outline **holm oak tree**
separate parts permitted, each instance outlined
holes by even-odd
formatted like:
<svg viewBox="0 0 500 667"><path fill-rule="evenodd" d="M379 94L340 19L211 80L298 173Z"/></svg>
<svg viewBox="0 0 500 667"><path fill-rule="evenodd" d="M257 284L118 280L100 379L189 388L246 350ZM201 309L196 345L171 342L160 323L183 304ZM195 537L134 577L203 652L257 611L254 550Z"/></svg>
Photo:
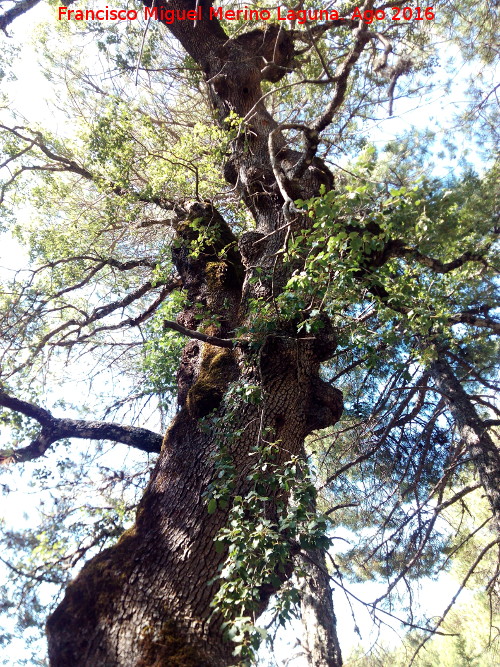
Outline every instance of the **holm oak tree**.
<svg viewBox="0 0 500 667"><path fill-rule="evenodd" d="M443 3L444 25L431 6L422 16L405 2L344 5L328 17L276 16L221 18L209 1L171 0L155 22L140 37L88 24L101 55L113 52L117 70L130 82L149 75L149 98L116 91L89 75L69 56L64 69L82 88L69 92L86 129L72 142L21 122L2 123L5 178L0 195L10 216L16 209L17 186L25 175L34 175L28 198L48 223L29 230L34 267L14 280L3 295L1 407L38 425L29 445L2 452L4 465L36 460L60 440L75 438L115 441L158 456L131 526L117 541L87 561L47 620L50 665L220 666L251 663L263 634L255 621L276 594L278 615L284 621L299 602L305 630L303 648L310 665L342 665L330 586L330 532L337 523L359 529L351 509L365 504L365 525L379 526L366 568L394 574L389 591L401 580L431 572L441 553L438 512L476 488L455 475L473 465L489 500L496 529L500 524L500 452L488 430L496 425L495 404L473 388L496 389L492 358L499 325L494 305L498 170L494 166L482 180L471 174L444 187L412 173L416 163L393 153L397 165L382 165L359 138L371 115L398 105L398 93L411 96L434 73L434 38L455 26L452 38L470 47L470 25L457 22L454 3ZM36 399L36 372L80 351L111 364L140 355L150 383L141 396L176 393L178 407L164 437L143 427L61 416ZM323 433L314 455L329 462L321 500L307 464L306 439ZM492 121L495 89L477 93L464 124L482 115ZM477 49L484 64L493 61L494 21L486 12ZM0 15L2 30L37 2L25 2ZM347 170L338 165L343 153L362 157ZM450 414L458 433L443 427ZM160 5L144 3L150 14ZM363 481L369 464L371 483Z"/></svg>

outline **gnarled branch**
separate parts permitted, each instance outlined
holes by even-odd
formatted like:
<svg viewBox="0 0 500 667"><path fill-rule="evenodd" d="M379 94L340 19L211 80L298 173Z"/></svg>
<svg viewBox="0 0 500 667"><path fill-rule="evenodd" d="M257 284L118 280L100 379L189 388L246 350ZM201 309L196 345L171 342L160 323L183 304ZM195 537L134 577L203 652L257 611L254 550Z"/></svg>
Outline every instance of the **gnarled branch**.
<svg viewBox="0 0 500 667"><path fill-rule="evenodd" d="M103 440L108 440L125 444L148 453L156 453L160 451L163 439L161 435L144 428L102 421L88 421L84 420L54 417L51 412L32 403L17 398L0 389L0 405L13 411L18 412L37 421L41 425L41 430L28 446L8 453L0 451L0 464L30 461L43 456L53 443L64 438L73 438Z"/></svg>

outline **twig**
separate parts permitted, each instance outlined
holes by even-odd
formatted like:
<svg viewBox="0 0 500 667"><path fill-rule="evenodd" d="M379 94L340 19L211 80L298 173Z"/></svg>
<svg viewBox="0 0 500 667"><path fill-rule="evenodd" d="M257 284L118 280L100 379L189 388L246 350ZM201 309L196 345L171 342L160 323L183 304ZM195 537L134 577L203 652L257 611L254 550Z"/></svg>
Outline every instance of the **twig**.
<svg viewBox="0 0 500 667"><path fill-rule="evenodd" d="M150 24L151 16L149 16L143 33L140 50L138 56L136 67L135 76L135 87L138 83L138 75L140 64L142 58L143 50L148 29Z"/></svg>

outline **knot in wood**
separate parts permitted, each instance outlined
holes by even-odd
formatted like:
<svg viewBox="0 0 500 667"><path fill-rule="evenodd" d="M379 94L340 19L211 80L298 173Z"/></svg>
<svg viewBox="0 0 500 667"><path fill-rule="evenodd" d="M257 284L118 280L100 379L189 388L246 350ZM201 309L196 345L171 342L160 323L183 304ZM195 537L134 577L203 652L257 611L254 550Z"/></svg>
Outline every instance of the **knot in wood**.
<svg viewBox="0 0 500 667"><path fill-rule="evenodd" d="M311 381L309 401L307 409L306 420L306 425L308 434L315 430L323 429L336 424L339 420L342 414L343 408L343 396L340 390L332 386L318 377L314 377Z"/></svg>

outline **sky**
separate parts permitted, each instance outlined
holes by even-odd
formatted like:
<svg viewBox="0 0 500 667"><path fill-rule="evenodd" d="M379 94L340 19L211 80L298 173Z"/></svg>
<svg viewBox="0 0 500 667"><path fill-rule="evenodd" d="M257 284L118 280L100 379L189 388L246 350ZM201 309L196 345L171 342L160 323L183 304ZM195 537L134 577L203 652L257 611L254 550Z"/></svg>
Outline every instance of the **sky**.
<svg viewBox="0 0 500 667"><path fill-rule="evenodd" d="M10 92L16 102L16 107L31 121L39 122L56 132L64 131L65 120L55 112L50 100L54 100L54 94L50 85L36 65L37 55L30 44L31 34L39 21L49 18L56 11L43 2L13 25L10 31L14 39L23 41L23 48L16 66L17 82L9 85ZM383 146L388 140L397 139L408 130L432 126L435 118L448 118L463 105L465 99L466 79L471 71L465 64L456 68L451 92L438 91L425 96L422 100L399 100L395 102L395 117L383 119L373 123L369 131L370 138L377 146ZM432 616L438 614L455 591L458 584L445 574L438 582L422 581L420 594L422 609ZM345 596L340 590L335 590L334 596L339 632L344 653L358 643L350 608ZM20 475L14 472L10 482L19 487L19 493L12 497L10 506L5 514L12 525L19 525L24 519L24 514L33 516L33 497L27 489ZM17 242L8 235L4 234L0 236L0 277L23 266L27 256ZM356 620L363 637L363 645L367 647L378 638L378 630L372 625L366 608L352 599ZM351 590L362 599L370 600L376 597L380 591L380 585L364 583L352 586ZM464 138L460 148L469 151L469 160L480 170L484 163L474 149L472 143ZM457 161L437 160L436 174L443 177L457 169ZM17 642L4 656L10 664L15 665L24 648ZM389 621L389 627L381 630L384 641L395 644L399 636ZM279 641L278 658L285 659L289 650L285 639ZM445 136L446 130L439 130L436 153L441 149L439 136ZM293 667L302 667L306 664L299 659L293 662ZM0 444L7 444L8 433L4 433ZM29 210L20 211L20 216L29 216ZM452 50L446 56L453 56Z"/></svg>

